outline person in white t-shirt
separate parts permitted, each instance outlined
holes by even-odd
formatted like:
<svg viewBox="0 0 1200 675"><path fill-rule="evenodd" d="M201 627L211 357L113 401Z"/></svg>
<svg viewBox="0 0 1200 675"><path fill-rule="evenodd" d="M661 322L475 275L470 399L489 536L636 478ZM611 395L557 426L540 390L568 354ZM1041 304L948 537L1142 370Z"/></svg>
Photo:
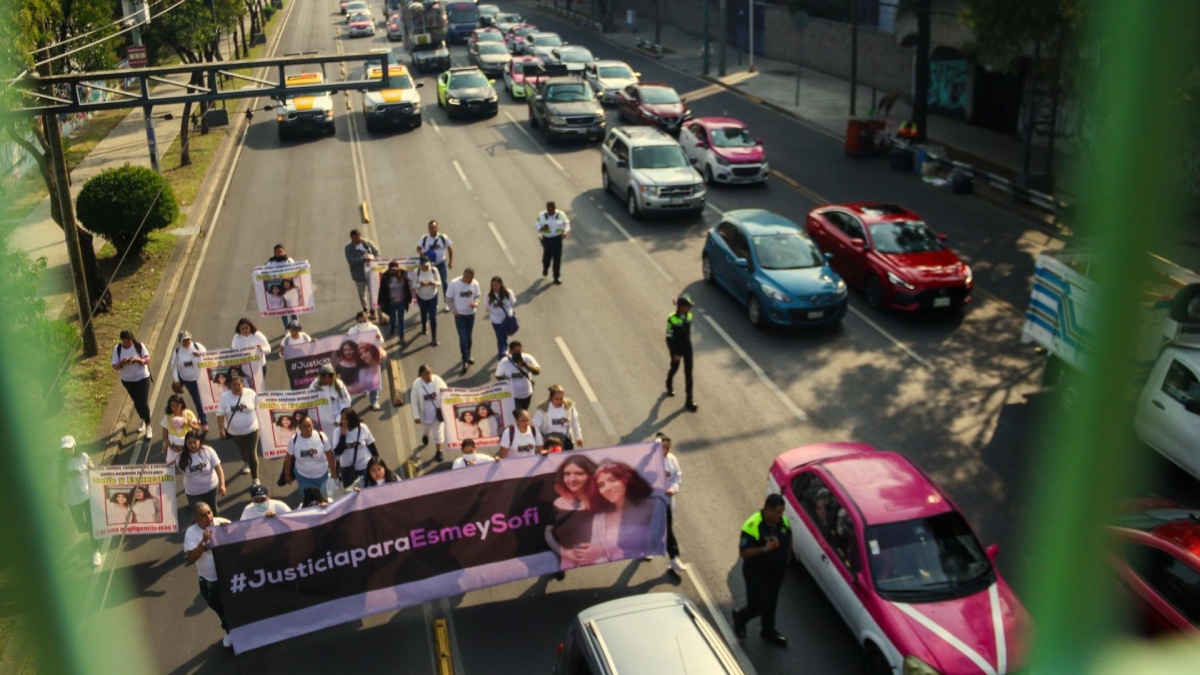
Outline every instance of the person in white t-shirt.
<svg viewBox="0 0 1200 675"><path fill-rule="evenodd" d="M73 436L63 436L60 443L62 453L55 465L58 484L62 486L62 503L68 510L78 532L91 542L91 560L93 567L100 567L103 562L99 540L93 538L90 492L89 472L94 466L88 455L79 449Z"/></svg>
<svg viewBox="0 0 1200 675"><path fill-rule="evenodd" d="M543 445L543 438L541 434L532 424L528 410L521 409L516 411L514 417L514 424L506 428L501 432L499 444L500 450L498 458L503 459L516 456L517 457L533 456L541 450Z"/></svg>
<svg viewBox="0 0 1200 675"><path fill-rule="evenodd" d="M269 341L263 333L259 331L253 322L246 318L240 318L235 327L235 333L230 344L232 348L243 348L252 347L258 351L262 370L262 376L264 383L267 376L267 356L271 353L272 349ZM266 386L260 383L260 387Z"/></svg>
<svg viewBox="0 0 1200 675"><path fill-rule="evenodd" d="M230 376L227 390L221 397L218 404L217 417L221 438L233 441L246 465L240 473L251 475L252 484L259 485L259 467L257 451L259 431L259 423L256 409L257 393L245 385L236 370Z"/></svg>
<svg viewBox="0 0 1200 675"><path fill-rule="evenodd" d="M341 424L334 431L331 441L334 454L339 458L339 474L344 487L350 487L365 472L370 459L379 455L373 435L368 427L362 423L356 411L350 407L342 411Z"/></svg>
<svg viewBox="0 0 1200 675"><path fill-rule="evenodd" d="M141 343L137 341L131 330L121 330L119 344L114 347L111 361L113 370L119 373L121 381L130 397L137 413L142 422L137 433L148 439L153 437L149 400L151 377L149 368L150 356L148 349Z"/></svg>
<svg viewBox="0 0 1200 675"><path fill-rule="evenodd" d="M200 431L202 428L195 414L187 408L183 397L179 394L172 394L168 399L167 405L160 423L162 430L162 440L166 463L171 464L175 462L183 449L185 438L189 431Z"/></svg>
<svg viewBox="0 0 1200 675"><path fill-rule="evenodd" d="M302 330L302 327L299 321L292 319L287 326L288 334L281 340L281 349L294 345L306 344L313 342L313 338Z"/></svg>
<svg viewBox="0 0 1200 675"><path fill-rule="evenodd" d="M418 256L423 256L429 258L431 265L437 270L444 295L446 290L449 277L449 269L453 269L453 250L452 243L449 237L439 232L439 224L435 219L428 222L428 234L419 238L416 249ZM445 311L450 311L449 296L446 295L447 306Z"/></svg>
<svg viewBox="0 0 1200 675"><path fill-rule="evenodd" d="M583 447L583 442L578 411L573 401L565 396L565 391L561 385L553 384L548 388L549 398L537 406L533 421L534 426L546 437L554 434L561 438L564 451Z"/></svg>
<svg viewBox="0 0 1200 675"><path fill-rule="evenodd" d="M361 311L356 314L355 322L347 332L347 336L366 335L373 335L378 342L372 343L359 343L358 347L360 370L356 382L359 387L358 392L367 391L371 409L377 411L381 409L378 400L380 380L375 378L385 354L382 350L384 339L381 331L377 325L369 320L367 313ZM377 354L380 358L374 363L369 363L369 359ZM368 361L364 363L362 356L368 355ZM364 347L378 347L373 350Z"/></svg>
<svg viewBox="0 0 1200 675"><path fill-rule="evenodd" d="M303 494L305 488L312 487L320 490L331 475L337 475L337 465L328 436L323 432L314 430L314 421L306 416L300 421L299 430L289 441L283 474L285 484L297 482L297 493Z"/></svg>
<svg viewBox="0 0 1200 675"><path fill-rule="evenodd" d="M172 387L175 393L181 393L181 389L187 389L196 408L202 430L208 431L208 420L201 400L198 379L200 375L198 366L199 360L199 355L207 350L204 345L194 341L190 332L185 330L178 333L178 344L172 354Z"/></svg>
<svg viewBox="0 0 1200 675"><path fill-rule="evenodd" d="M495 275L490 282L490 289L486 297L486 304L490 322L496 335L498 354L498 361L502 360L507 356L509 335L505 322L509 316L515 315L516 298L513 292L505 286L501 277Z"/></svg>
<svg viewBox="0 0 1200 675"><path fill-rule="evenodd" d="M531 402L534 383L532 377L540 373L541 367L532 355L524 354L522 345L520 341L512 341L509 345L509 356L499 361L494 377L499 380L510 380L514 401L514 409L528 409Z"/></svg>
<svg viewBox="0 0 1200 675"><path fill-rule="evenodd" d="M333 365L328 363L322 365L316 378L307 388L311 391L319 393L326 402L317 407L318 418L315 427L329 434L338 425L342 411L351 406L351 396L348 389L338 376Z"/></svg>
<svg viewBox="0 0 1200 675"><path fill-rule="evenodd" d="M240 518L241 521L263 518L270 518L291 512L291 508L284 502L270 498L267 488L261 485L252 486L250 491L251 503L245 507Z"/></svg>
<svg viewBox="0 0 1200 675"><path fill-rule="evenodd" d="M679 547L673 529L673 516L676 506L676 497L682 485L682 472L677 458L672 452L672 439L660 432L655 435L655 443L661 447L664 456L665 478L665 493L668 499L666 552L668 556L668 570L675 576L686 567L679 559Z"/></svg>
<svg viewBox="0 0 1200 675"><path fill-rule="evenodd" d="M444 441L444 421L440 413L441 399L441 391L447 388L446 382L423 363L418 370L418 376L411 385L410 402L414 417L414 423L423 425L422 447L427 446L432 436L435 446L435 461L439 462L444 461L441 448Z"/></svg>
<svg viewBox="0 0 1200 675"><path fill-rule="evenodd" d="M476 313L481 295L480 287L474 276L473 268L466 268L462 276L451 281L446 291L447 300L451 305L458 335L463 375L467 372L468 366L475 363L471 356L473 331Z"/></svg>
<svg viewBox="0 0 1200 675"><path fill-rule="evenodd" d="M432 332L432 347L438 346L437 333L438 290L443 284L443 278L427 257L422 256L419 267L415 272L415 278L413 282L422 325L421 335Z"/></svg>
<svg viewBox="0 0 1200 675"><path fill-rule="evenodd" d="M462 455L453 462L452 466L452 470L466 468L464 467L493 463L496 461L492 456L477 452L475 441L471 439L464 439L461 448Z"/></svg>
<svg viewBox="0 0 1200 675"><path fill-rule="evenodd" d="M189 507L194 510L198 504L206 504L214 514L219 514L216 498L226 494L225 475L218 455L211 447L203 443L203 436L196 432L189 432L185 439L186 452L182 452L176 463L178 472L184 476L182 480Z"/></svg>
<svg viewBox="0 0 1200 675"><path fill-rule="evenodd" d="M198 573L200 593L208 605L220 618L221 628L226 632L222 643L226 648L231 646L228 624L221 599L216 567L211 552L211 529L215 526L224 526L230 523L229 519L215 517L213 510L206 503L195 506L193 513L193 523L185 532L183 548L188 566L195 565Z"/></svg>

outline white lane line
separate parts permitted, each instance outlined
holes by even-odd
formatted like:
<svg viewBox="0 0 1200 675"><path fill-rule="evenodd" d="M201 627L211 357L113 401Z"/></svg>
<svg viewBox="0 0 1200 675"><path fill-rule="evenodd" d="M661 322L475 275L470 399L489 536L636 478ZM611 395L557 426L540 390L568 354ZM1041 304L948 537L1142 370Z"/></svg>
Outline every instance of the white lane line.
<svg viewBox="0 0 1200 675"><path fill-rule="evenodd" d="M693 572L695 563L686 565L685 571L700 595L702 600L726 643L731 649L745 672L749 675L756 675L756 671L725 618L713 600L711 595L701 579L701 575Z"/></svg>
<svg viewBox="0 0 1200 675"><path fill-rule="evenodd" d="M489 221L487 224L505 256L514 267L518 267L518 263L506 243L494 222Z"/></svg>
<svg viewBox="0 0 1200 675"><path fill-rule="evenodd" d="M654 259L649 252L644 249L618 221L610 214L603 213L604 217L643 255L650 264L666 281L670 282L674 281L673 277L658 263Z"/></svg>
<svg viewBox="0 0 1200 675"><path fill-rule="evenodd" d="M562 173L567 176L570 176L569 172L557 161L557 159L548 153L543 153L550 162Z"/></svg>
<svg viewBox="0 0 1200 675"><path fill-rule="evenodd" d="M724 211L718 207L714 205L711 201L706 201L706 207L711 209L720 216L724 216Z"/></svg>
<svg viewBox="0 0 1200 675"><path fill-rule="evenodd" d="M440 138L442 135L442 131L441 133L440 127L433 118L431 118L428 120L434 131Z"/></svg>
<svg viewBox="0 0 1200 675"><path fill-rule="evenodd" d="M504 111L504 115L513 125L513 127L526 137L535 146L540 147L539 143L508 111ZM570 178L571 174L557 160L553 155L543 151L542 154L565 176Z"/></svg>
<svg viewBox="0 0 1200 675"><path fill-rule="evenodd" d="M563 354L570 368L580 384L585 395L593 407L603 427L610 437L616 437L617 433L586 378L562 337L556 336L555 341Z"/></svg>
<svg viewBox="0 0 1200 675"><path fill-rule="evenodd" d="M457 160L452 160L453 165L465 186L468 191L473 189L467 177L460 164Z"/></svg>
<svg viewBox="0 0 1200 675"><path fill-rule="evenodd" d="M855 308L851 306L849 311L897 347L912 359L931 371L936 372L933 366L900 340Z"/></svg>
<svg viewBox="0 0 1200 675"><path fill-rule="evenodd" d="M791 400L783 390L774 383L764 371L745 350L741 348L725 330L719 326L716 321L706 314L698 311L706 321L738 356L745 362L761 381L798 420L804 422L808 420L808 415Z"/></svg>

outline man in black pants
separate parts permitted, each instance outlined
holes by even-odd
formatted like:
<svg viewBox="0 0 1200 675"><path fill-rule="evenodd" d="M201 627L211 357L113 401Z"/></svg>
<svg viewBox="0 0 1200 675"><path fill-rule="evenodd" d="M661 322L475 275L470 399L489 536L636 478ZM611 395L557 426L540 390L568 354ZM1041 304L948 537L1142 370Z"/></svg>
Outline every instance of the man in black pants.
<svg viewBox="0 0 1200 675"><path fill-rule="evenodd" d="M733 611L734 631L738 638L745 639L747 621L761 616L763 638L780 646L786 646L787 638L775 629L775 614L778 597L791 556L791 529L784 514L784 498L778 494L769 494L766 499L764 507L746 520L742 527L738 553L743 561L742 573L746 586L747 606Z"/></svg>
<svg viewBox="0 0 1200 675"><path fill-rule="evenodd" d="M692 373L693 355L691 340L691 326L693 319L691 309L694 304L688 294L677 297L676 311L667 318L666 340L671 359L671 363L666 382L666 395L674 397L673 380L682 360L684 369L686 398L685 409L695 413L699 407L694 403L693 392L693 377Z"/></svg>
<svg viewBox="0 0 1200 675"><path fill-rule="evenodd" d="M549 273L551 265L553 266L554 284L561 284L561 271L562 249L563 240L567 237L570 231L570 222L565 213L557 212L555 202L551 201L546 203L546 210L539 214L535 227L543 248L542 265L542 276L546 277Z"/></svg>

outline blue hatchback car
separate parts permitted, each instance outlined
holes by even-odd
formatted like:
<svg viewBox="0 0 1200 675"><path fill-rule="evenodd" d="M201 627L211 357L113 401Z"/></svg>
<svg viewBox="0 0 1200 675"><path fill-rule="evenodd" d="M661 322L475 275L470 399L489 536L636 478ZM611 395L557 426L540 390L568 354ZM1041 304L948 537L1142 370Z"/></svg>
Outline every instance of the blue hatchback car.
<svg viewBox="0 0 1200 675"><path fill-rule="evenodd" d="M743 209L726 212L718 225L709 231L703 253L703 278L710 283L718 283L746 306L749 319L755 325L808 326L841 322L847 309L848 297L846 283L828 266L828 257L821 252L799 225L783 216L761 209Z"/></svg>

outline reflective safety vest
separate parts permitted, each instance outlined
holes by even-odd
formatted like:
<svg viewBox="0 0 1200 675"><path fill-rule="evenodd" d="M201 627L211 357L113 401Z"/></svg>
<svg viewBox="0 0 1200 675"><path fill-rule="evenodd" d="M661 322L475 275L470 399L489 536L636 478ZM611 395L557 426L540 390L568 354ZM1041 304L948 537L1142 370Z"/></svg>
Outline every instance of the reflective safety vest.
<svg viewBox="0 0 1200 675"><path fill-rule="evenodd" d="M667 326L666 335L667 339L671 339L675 338L676 330L679 329L679 338L690 338L690 326L694 317L690 311L682 317L675 313L670 314L667 320Z"/></svg>
<svg viewBox="0 0 1200 675"><path fill-rule="evenodd" d="M909 120L901 124L898 130L898 136L905 138L916 138L918 130L916 123Z"/></svg>
<svg viewBox="0 0 1200 675"><path fill-rule="evenodd" d="M762 511L757 511L744 522L741 531L751 536L756 540L760 540L759 529L763 520ZM781 529L790 532L791 528L785 513L781 522Z"/></svg>

